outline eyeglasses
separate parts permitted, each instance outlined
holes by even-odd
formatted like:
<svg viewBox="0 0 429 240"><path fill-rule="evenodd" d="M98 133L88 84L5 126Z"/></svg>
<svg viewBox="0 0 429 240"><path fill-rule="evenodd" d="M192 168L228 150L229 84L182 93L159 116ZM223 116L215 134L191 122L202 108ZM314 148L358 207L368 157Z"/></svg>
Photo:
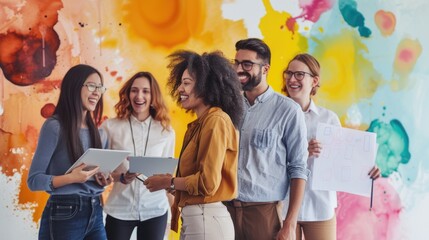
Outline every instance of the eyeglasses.
<svg viewBox="0 0 429 240"><path fill-rule="evenodd" d="M90 83L85 83L87 84L82 85L87 87L88 91L93 92L97 90L99 93L104 94L106 92L107 88L101 85L102 86L97 86L96 84Z"/></svg>
<svg viewBox="0 0 429 240"><path fill-rule="evenodd" d="M246 71L251 71L253 67L254 64L255 66L255 64L260 66L264 66L266 64L261 63L257 63L247 60L241 61L241 62L237 60L235 60L234 58L233 63L236 69L240 64L242 68L242 69Z"/></svg>
<svg viewBox="0 0 429 240"><path fill-rule="evenodd" d="M311 75L309 76L314 77L314 75L307 72L301 71L294 71L296 72L288 71L284 71L283 74L284 79L287 80L291 79L293 74L296 80L301 81L304 79L305 75L306 74Z"/></svg>

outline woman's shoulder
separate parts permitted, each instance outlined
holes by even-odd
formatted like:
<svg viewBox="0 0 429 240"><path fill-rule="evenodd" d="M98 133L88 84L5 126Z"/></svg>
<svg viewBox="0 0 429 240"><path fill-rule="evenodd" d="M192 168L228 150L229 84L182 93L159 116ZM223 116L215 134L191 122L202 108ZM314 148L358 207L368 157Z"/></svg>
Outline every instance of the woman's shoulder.
<svg viewBox="0 0 429 240"><path fill-rule="evenodd" d="M59 119L54 116L52 117L50 117L46 119L42 127L42 129L50 129L54 130L59 131L60 125Z"/></svg>

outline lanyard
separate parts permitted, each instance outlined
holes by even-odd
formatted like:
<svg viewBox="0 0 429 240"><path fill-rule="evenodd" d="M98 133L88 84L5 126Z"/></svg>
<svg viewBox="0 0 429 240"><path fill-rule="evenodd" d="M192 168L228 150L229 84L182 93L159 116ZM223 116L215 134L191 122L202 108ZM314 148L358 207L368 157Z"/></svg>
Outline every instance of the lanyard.
<svg viewBox="0 0 429 240"><path fill-rule="evenodd" d="M131 115L128 119L131 133L133 145L134 152L134 156L136 156L136 148L133 129L131 122ZM148 127L148 131L147 133L145 145L144 152L143 156L147 155L146 154L147 147L150 133L151 126L152 120L152 118L150 118L149 126Z"/></svg>

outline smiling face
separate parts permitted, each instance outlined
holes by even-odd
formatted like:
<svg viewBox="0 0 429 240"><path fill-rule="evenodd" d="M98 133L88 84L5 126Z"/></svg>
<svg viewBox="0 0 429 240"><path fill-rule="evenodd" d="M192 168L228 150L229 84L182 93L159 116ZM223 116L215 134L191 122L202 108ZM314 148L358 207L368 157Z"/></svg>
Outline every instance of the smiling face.
<svg viewBox="0 0 429 240"><path fill-rule="evenodd" d="M234 65L239 78L241 84L244 91L250 91L261 84L264 67L266 67L262 60L257 57L257 53L254 51L241 49L237 51L235 58L235 63ZM243 70L243 64L253 64L250 70Z"/></svg>
<svg viewBox="0 0 429 240"><path fill-rule="evenodd" d="M151 87L149 79L145 77L140 77L135 79L131 87L129 95L130 102L133 109L132 114L138 119L142 121L146 119L149 115L149 111L151 102Z"/></svg>
<svg viewBox="0 0 429 240"><path fill-rule="evenodd" d="M84 117L87 110L91 112L95 110L96 106L102 95L98 89L99 88L96 88L94 92L89 91L88 87L84 85L90 84L97 85L95 86L100 87L103 85L100 76L96 73L94 73L90 75L89 76L84 83L81 90L81 98L83 107Z"/></svg>
<svg viewBox="0 0 429 240"><path fill-rule="evenodd" d="M287 70L284 72L288 72L290 74L285 74L285 85L288 96L301 105L301 106L305 111L308 106L310 102L311 93L312 89L318 85L319 80L319 76L312 76L309 68L306 64L302 62L297 60L293 60L289 65ZM303 77L300 81L295 77L299 75L301 76L297 78Z"/></svg>
<svg viewBox="0 0 429 240"><path fill-rule="evenodd" d="M188 70L185 70L182 75L181 82L180 86L177 89L180 99L179 101L184 109L194 111L199 117L201 113L202 114L207 107L204 103L202 98L197 97L195 94L195 90L196 80L190 75Z"/></svg>

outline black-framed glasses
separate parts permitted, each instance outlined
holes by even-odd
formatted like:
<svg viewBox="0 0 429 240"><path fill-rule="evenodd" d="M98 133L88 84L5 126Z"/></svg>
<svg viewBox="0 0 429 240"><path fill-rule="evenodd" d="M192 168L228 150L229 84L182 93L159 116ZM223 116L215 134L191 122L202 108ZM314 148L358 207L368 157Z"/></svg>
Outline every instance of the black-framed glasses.
<svg viewBox="0 0 429 240"><path fill-rule="evenodd" d="M90 83L85 83L87 84L82 85L87 87L88 91L93 92L97 90L98 92L102 94L106 92L107 88L101 85L102 86L97 86L96 84Z"/></svg>
<svg viewBox="0 0 429 240"><path fill-rule="evenodd" d="M311 76L312 77L314 77L314 75L310 73L303 71L294 71L296 72L288 71L284 71L283 74L284 79L287 80L291 79L292 77L293 76L294 76L296 80L301 81L305 78L305 74L307 74Z"/></svg>
<svg viewBox="0 0 429 240"><path fill-rule="evenodd" d="M264 66L266 64L262 63L257 63L247 60L241 61L241 62L237 60L234 59L233 62L233 66L234 64L235 68L238 68L239 65L241 65L242 69L246 71L251 71L253 67L254 64L255 66L255 64L260 66Z"/></svg>

